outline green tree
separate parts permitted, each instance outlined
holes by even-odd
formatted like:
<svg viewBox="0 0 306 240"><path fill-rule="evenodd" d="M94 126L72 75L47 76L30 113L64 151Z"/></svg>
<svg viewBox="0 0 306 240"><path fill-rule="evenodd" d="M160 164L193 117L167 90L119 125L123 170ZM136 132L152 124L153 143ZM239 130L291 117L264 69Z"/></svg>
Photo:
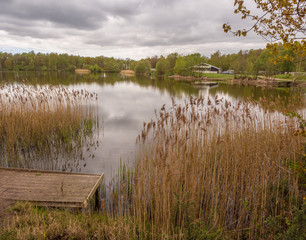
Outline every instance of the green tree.
<svg viewBox="0 0 306 240"><path fill-rule="evenodd" d="M186 56L186 59L187 67L191 68L192 67L199 64L204 60L200 53L193 53L195 54L190 54Z"/></svg>
<svg viewBox="0 0 306 240"><path fill-rule="evenodd" d="M149 60L152 68L156 68L156 65L158 61L160 58L156 55L154 56L146 59Z"/></svg>
<svg viewBox="0 0 306 240"><path fill-rule="evenodd" d="M168 74L172 74L171 75L174 73L174 69L176 62L177 59L179 55L178 53L172 53L168 55L166 59L167 60L169 65L168 68L169 66Z"/></svg>
<svg viewBox="0 0 306 240"><path fill-rule="evenodd" d="M186 75L188 74L187 67L187 63L184 56L179 56L176 61L175 65L174 70L175 73L181 75Z"/></svg>
<svg viewBox="0 0 306 240"><path fill-rule="evenodd" d="M186 56L178 56L174 67L174 71L176 74L183 75L192 75L192 67L199 64L203 62L207 62L208 60L204 57L202 57L200 53L193 53L195 54L190 54Z"/></svg>
<svg viewBox="0 0 306 240"><path fill-rule="evenodd" d="M222 57L220 52L218 49L218 51L214 53L211 55L209 63L215 66L220 67L221 67L222 63Z"/></svg>
<svg viewBox="0 0 306 240"><path fill-rule="evenodd" d="M135 70L136 74L146 74L150 73L151 67L150 62L147 60L140 60L136 65Z"/></svg>
<svg viewBox="0 0 306 240"><path fill-rule="evenodd" d="M256 61L254 65L255 65L254 67L259 73L261 70L262 74L270 76L270 75L274 75L277 71L277 65L276 65L271 61L272 57L270 53L269 54L269 50L265 49L266 50L263 50L259 57Z"/></svg>
<svg viewBox="0 0 306 240"><path fill-rule="evenodd" d="M11 57L7 57L5 61L4 62L4 67L8 70L13 70L13 58Z"/></svg>
<svg viewBox="0 0 306 240"><path fill-rule="evenodd" d="M295 57L294 51L292 49L288 49L284 48L282 44L279 44L278 46L278 50L280 57L279 56L280 60L278 62L280 72L283 73L287 72L291 72L295 70L295 65L293 62L293 60Z"/></svg>
<svg viewBox="0 0 306 240"><path fill-rule="evenodd" d="M168 60L166 58L162 57L161 57L157 63L156 66L156 74L159 75L165 75L169 74L170 65Z"/></svg>

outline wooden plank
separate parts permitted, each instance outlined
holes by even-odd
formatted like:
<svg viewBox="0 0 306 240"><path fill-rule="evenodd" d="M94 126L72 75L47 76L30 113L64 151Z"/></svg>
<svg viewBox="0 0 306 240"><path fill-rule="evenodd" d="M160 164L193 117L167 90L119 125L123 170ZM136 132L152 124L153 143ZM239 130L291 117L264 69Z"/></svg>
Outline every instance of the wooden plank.
<svg viewBox="0 0 306 240"><path fill-rule="evenodd" d="M39 197L39 199L48 201L51 197L55 197L58 199L69 199L71 198L76 199L80 199L80 201L84 200L89 192L84 192L84 194L80 194L72 192L68 193L63 193L63 194L55 192L51 192L47 193L47 197L45 191L40 191L40 192L35 189L34 191L30 191L27 189L7 189L6 191L2 192L2 194L1 198L11 199L12 200L22 197L26 198L29 197L35 198L35 199Z"/></svg>
<svg viewBox="0 0 306 240"><path fill-rule="evenodd" d="M218 85L218 83L216 82L210 82L200 81L196 81L192 84L198 86L209 86L209 87Z"/></svg>
<svg viewBox="0 0 306 240"><path fill-rule="evenodd" d="M83 209L87 207L89 199L91 198L97 189L101 182L104 176L104 174L102 174L99 179L94 186L88 195L86 199L83 204Z"/></svg>
<svg viewBox="0 0 306 240"><path fill-rule="evenodd" d="M86 208L90 199L94 194L101 183L104 175L100 174L70 173L28 169L0 168L0 205L1 203L1 199L10 200L14 200L29 201L37 205L42 206L67 207Z"/></svg>
<svg viewBox="0 0 306 240"><path fill-rule="evenodd" d="M79 187L95 184L96 182L99 178L91 179L86 180L88 181L83 181L79 179L74 179L74 181L67 181L67 179L57 179L53 178L49 179L48 178L36 179L30 179L26 180L25 177L21 176L14 176L17 177L19 179L23 179L26 181L22 182L14 181L7 183L1 183L1 186L20 186L33 184L33 186L42 186L40 187L47 186L52 186L52 184L64 184L67 186L72 186L76 184L77 183Z"/></svg>
<svg viewBox="0 0 306 240"><path fill-rule="evenodd" d="M91 176L101 176L101 174L91 174L85 173L67 172L63 172L47 170L28 169L18 168L6 168L0 167L0 172L2 171L6 172L11 171L20 172L24 172L41 173L49 173L59 175L57 174L72 175L82 175L90 177Z"/></svg>

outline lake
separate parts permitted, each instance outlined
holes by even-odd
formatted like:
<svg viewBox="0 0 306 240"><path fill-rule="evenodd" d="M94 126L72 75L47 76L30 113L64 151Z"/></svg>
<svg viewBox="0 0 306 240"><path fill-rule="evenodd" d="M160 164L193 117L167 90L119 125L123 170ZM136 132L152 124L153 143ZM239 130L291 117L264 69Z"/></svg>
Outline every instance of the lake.
<svg viewBox="0 0 306 240"><path fill-rule="evenodd" d="M173 100L178 103L182 103L192 97L205 97L210 96L214 98L217 95L233 102L240 100L244 100L248 98L257 100L261 97L265 96L269 99L274 99L279 95L285 105L288 97L300 90L286 88L280 89L266 89L259 87L235 85L220 83L217 87L207 88L197 88L187 83L181 83L168 79L153 79L144 76L126 77L119 74L109 73L82 75L71 73L45 72L0 72L0 81L19 84L24 83L36 85L63 85L68 87L68 89L83 89L91 92L95 92L98 96L97 105L100 122L100 126L96 144L90 150L84 153L84 161L76 168L72 163L70 168L63 168L58 163L38 164L31 164L22 167L41 168L48 170L78 171L86 173L100 173L104 172L107 179L118 170L120 163L132 164L136 158L136 141L137 137L141 132L144 122L147 122L155 118L155 110L158 114L159 109L165 104L166 108L171 106Z"/></svg>

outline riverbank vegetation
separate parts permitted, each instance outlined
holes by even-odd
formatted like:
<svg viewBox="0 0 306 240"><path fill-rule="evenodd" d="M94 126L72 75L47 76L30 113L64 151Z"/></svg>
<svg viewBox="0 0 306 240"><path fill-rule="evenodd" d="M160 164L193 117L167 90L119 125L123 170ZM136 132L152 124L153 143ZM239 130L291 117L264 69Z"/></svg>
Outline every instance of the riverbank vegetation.
<svg viewBox="0 0 306 240"><path fill-rule="evenodd" d="M303 137L304 123L297 119L284 118L281 114L276 112L272 115L247 103L231 103L217 97L213 99L192 99L183 106L178 106L174 103L169 110L162 108L156 121L148 123L139 137L140 147L140 155L135 170L134 182L132 194L119 197L118 206L124 212L130 210L129 199L131 199L133 214L140 229L150 237L158 239L158 236L172 236L192 239L197 236L215 236L225 234L223 237L256 239L265 237L269 235L266 223L269 218L292 219L294 206L301 207L305 190L304 181L305 173L303 167L305 163L302 141Z"/></svg>
<svg viewBox="0 0 306 240"><path fill-rule="evenodd" d="M21 71L70 71L74 72L76 68L77 69L88 69L92 72L110 71L113 72L120 71L120 69L126 69L122 67L129 62L129 58L125 60L112 58L101 56L93 58L94 57L84 57L65 54L49 53L45 54L43 53L35 53L32 51L28 53L15 54L0 52L0 71L8 70Z"/></svg>
<svg viewBox="0 0 306 240"><path fill-rule="evenodd" d="M121 70L133 70L138 74L151 74L151 69L155 69L154 74L158 76L163 75L172 75L177 74L185 76L190 76L196 74L192 72L192 67L203 62L208 63L222 69L222 71L233 70L235 74L272 76L277 74L291 72L306 72L306 62L299 56L298 56L291 50L286 49L282 44L276 46L279 60L275 62L275 54L266 49L260 49L241 51L231 54L223 54L218 51L214 53L209 57L204 56L199 53L195 53L187 55L181 55L177 53L172 53L166 56L155 56L137 61L129 59L118 59L101 56L97 57L83 57L64 54L49 53L47 54L30 52L28 53L16 54L4 53L0 52L0 71L14 70L15 71L69 71L73 72L77 69L88 69L94 73L106 71L111 72L118 72Z"/></svg>
<svg viewBox="0 0 306 240"><path fill-rule="evenodd" d="M79 160L83 160L82 155L84 145L90 145L90 136L92 136L98 123L97 114L96 109L89 104L96 100L96 95L82 90L72 90L59 86L58 87L50 86L39 87L25 84L1 84L0 89L0 160L1 166L9 167L34 168L42 169L41 167L52 169L68 170L73 166L80 164ZM73 158L73 162L68 160Z"/></svg>
<svg viewBox="0 0 306 240"><path fill-rule="evenodd" d="M22 211L16 209L16 216L4 232L5 236L21 239L28 235L33 238L59 236L74 238L81 236L85 238L98 238L102 236L111 239L239 239L303 239L305 232L303 226L305 222L305 123L303 115L289 112L285 115L277 111L261 108L257 103L245 102L231 102L216 96L215 98L197 99L192 98L180 106L174 102L169 108L163 107L156 115L156 119L144 124L143 130L137 139L139 150L137 161L133 167L122 166L116 178L106 187L108 193L102 200L102 212L89 217L69 214L55 210L43 210L21 205ZM60 226L66 226L72 231L67 231ZM84 223L82 229L77 221ZM62 223L56 227L57 219Z"/></svg>
<svg viewBox="0 0 306 240"><path fill-rule="evenodd" d="M205 62L213 65L219 68L223 71L229 70L233 70L236 74L273 76L280 73L293 72L306 72L306 65L305 61L301 61L300 56L296 56L292 51L285 49L280 43L277 48L280 60L276 62L272 59L276 57L266 49L262 49L242 51L242 50L237 53L231 54L222 54L218 51L213 54L208 58L200 55L201 54L191 54L186 56L171 54L167 57L159 60L156 65L156 71L158 75L171 75L176 74L188 76L196 74L192 72L192 67L200 63ZM173 64L173 58L175 58L174 65Z"/></svg>

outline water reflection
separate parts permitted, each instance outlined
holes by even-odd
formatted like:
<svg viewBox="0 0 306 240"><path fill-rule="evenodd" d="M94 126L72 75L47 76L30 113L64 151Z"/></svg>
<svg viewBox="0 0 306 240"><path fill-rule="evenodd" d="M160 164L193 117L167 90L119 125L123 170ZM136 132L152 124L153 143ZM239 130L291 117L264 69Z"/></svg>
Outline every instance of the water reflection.
<svg viewBox="0 0 306 240"><path fill-rule="evenodd" d="M155 117L155 110L159 110L165 103L168 108L172 103L172 97L177 103L181 103L191 96L198 97L202 97L220 95L233 102L247 98L259 99L264 96L275 96L279 95L286 101L287 97L293 94L292 91L277 89L267 89L252 87L247 87L235 85L221 84L218 87L198 89L188 84L179 83L168 79L152 79L148 77L124 77L117 74L78 75L69 73L49 72L0 72L0 81L11 82L25 82L36 85L67 85L69 89L85 89L90 92L94 92L98 94L98 110L100 119L99 142L89 153L84 154L86 164L77 165L80 171L90 173L99 173L104 172L107 180L112 172L117 170L121 162L132 164L135 160L136 140L142 129L144 122L148 122ZM39 168L47 168L47 166L39 166ZM73 163L68 166L73 168Z"/></svg>
<svg viewBox="0 0 306 240"><path fill-rule="evenodd" d="M95 172L99 169L105 172L108 178L111 169L116 170L121 160L124 162L134 162L135 158L136 138L142 129L143 123L151 120L155 116L154 109L160 109L165 102L170 107L172 95L166 91L161 91L153 86L143 87L133 82L118 82L113 85L85 84L70 86L73 88L85 88L89 91L95 91L99 97L99 111L101 115L103 123L103 127L100 131L101 141L101 148L97 149L94 161L87 161L86 172ZM176 101L181 102L190 95L187 94L180 94L180 98L175 97Z"/></svg>

